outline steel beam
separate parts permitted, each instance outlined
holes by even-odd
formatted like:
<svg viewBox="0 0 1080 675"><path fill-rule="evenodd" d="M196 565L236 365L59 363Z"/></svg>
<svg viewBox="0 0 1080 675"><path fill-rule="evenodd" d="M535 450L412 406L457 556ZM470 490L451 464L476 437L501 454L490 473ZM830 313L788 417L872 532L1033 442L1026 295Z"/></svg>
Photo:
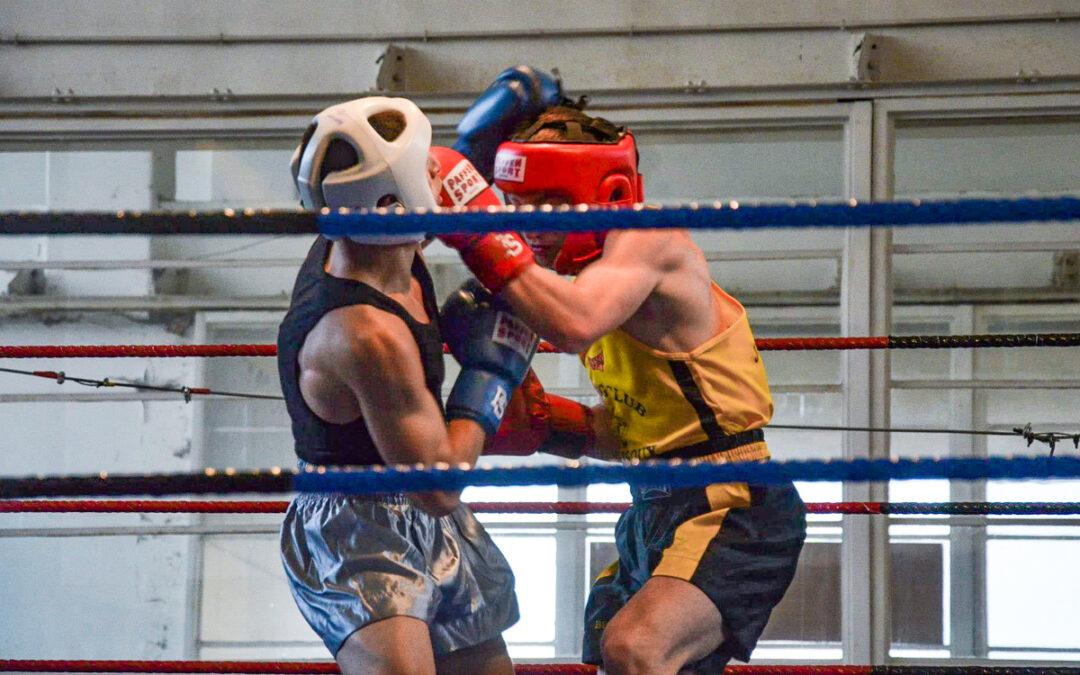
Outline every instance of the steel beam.
<svg viewBox="0 0 1080 675"><path fill-rule="evenodd" d="M64 312L138 312L142 311L183 312L224 311L286 311L289 300L285 295L228 297L175 295L141 296L48 296L0 296L0 315ZM1034 303L1080 303L1080 289L1043 288L900 289L894 293L894 305L944 305L963 304L986 305ZM799 291L758 291L733 288L727 289L747 307L834 307L841 304L840 292L834 289Z"/></svg>
<svg viewBox="0 0 1080 675"><path fill-rule="evenodd" d="M611 26L470 30L352 33L232 33L134 34L100 34L18 33L0 36L0 44L20 47L37 46L109 45L123 46L144 45L184 45L225 47L239 45L284 44L338 44L406 42L431 43L454 41L522 40L621 37L673 37L717 34L806 31L856 31L893 28L922 28L1008 24L1057 24L1080 21L1080 12L1061 11L1019 12L1014 13L941 15L868 18L864 14L858 18L840 16L830 19L762 20L738 21L693 25L637 23Z"/></svg>

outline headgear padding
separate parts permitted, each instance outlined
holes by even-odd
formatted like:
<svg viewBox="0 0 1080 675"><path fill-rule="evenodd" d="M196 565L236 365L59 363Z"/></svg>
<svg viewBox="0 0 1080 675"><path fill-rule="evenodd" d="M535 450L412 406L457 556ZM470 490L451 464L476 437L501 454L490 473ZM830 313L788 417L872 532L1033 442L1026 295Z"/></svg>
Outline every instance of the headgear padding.
<svg viewBox="0 0 1080 675"><path fill-rule="evenodd" d="M602 205L629 205L643 200L635 140L630 132L599 118L589 118L581 114L582 120L589 120L584 124L574 121L546 120L542 117L530 128L516 136L514 140L501 144L496 155L494 173L496 186L506 194L533 194L543 192L562 195L575 204ZM543 129L559 129L566 136L565 140L531 141L527 139Z"/></svg>
<svg viewBox="0 0 1080 675"><path fill-rule="evenodd" d="M543 116L528 129L517 135L513 141L501 143L496 156L494 170L495 185L506 194L545 194L564 197L572 203L596 206L627 206L643 201L642 177L638 170L638 155L634 137L629 131L600 118L593 118L580 113L570 119L547 119ZM553 267L561 274L575 274L601 256L606 232L568 232ZM565 136L565 140L527 141L541 129L557 129Z"/></svg>
<svg viewBox="0 0 1080 675"><path fill-rule="evenodd" d="M430 122L414 103L404 98L368 97L332 106L317 114L292 158L291 169L304 207L309 209L370 208L396 203L412 208L436 206L427 173L427 163L432 134ZM358 243L388 245L418 242L423 239L423 233L353 235L348 237Z"/></svg>

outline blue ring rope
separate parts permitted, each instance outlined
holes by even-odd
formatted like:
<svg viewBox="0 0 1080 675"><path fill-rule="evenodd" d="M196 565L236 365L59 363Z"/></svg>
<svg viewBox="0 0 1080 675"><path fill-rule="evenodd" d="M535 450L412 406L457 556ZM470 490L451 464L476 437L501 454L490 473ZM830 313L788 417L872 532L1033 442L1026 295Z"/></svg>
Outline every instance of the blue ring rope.
<svg viewBox="0 0 1080 675"><path fill-rule="evenodd" d="M0 212L0 235L78 235L101 234L191 235L312 234L319 231L335 236L359 232L373 234L432 233L506 231L573 231L642 228L731 229L891 226L912 226L1080 221L1080 198L1073 196L1037 198L939 200L851 203L847 202L766 204L708 204L698 207L652 207L612 209L568 207L551 209L495 209L496 214L445 209L435 213L383 211L327 212L252 209L198 212L155 211L139 212Z"/></svg>
<svg viewBox="0 0 1080 675"><path fill-rule="evenodd" d="M363 211L320 214L317 219L320 232L332 236L346 236L353 233L394 234L415 232L444 233L460 232L483 233L496 228L500 231L580 231L651 228L720 229L879 227L1040 222L1080 220L1080 197L1054 197L1049 198L943 200L849 203L758 204L754 205L657 208L590 209L586 210L569 209L500 211L498 216L485 212L458 212L420 213L409 211L389 215Z"/></svg>
<svg viewBox="0 0 1080 675"><path fill-rule="evenodd" d="M995 479L1018 480L1080 477L1080 457L1016 457L829 461L803 460L721 464L689 462L645 462L638 464L549 465L524 467L462 469L403 468L355 469L310 468L295 475L293 485L297 491L368 493L425 490L459 490L469 486L521 486L541 484L576 486L605 483L690 487L725 482L746 482L756 484L775 484L796 481L876 481L918 479L951 479L966 480Z"/></svg>
<svg viewBox="0 0 1080 675"><path fill-rule="evenodd" d="M195 473L0 477L0 499L40 497L110 496L204 494L314 492L382 493L435 490L459 490L469 486L519 486L541 484L579 486L597 483L623 483L688 487L720 482L746 482L755 484L786 483L790 481L880 481L898 479L1036 479L1080 477L1080 456L1029 457L980 459L976 458L829 461L813 460L754 463L712 464L695 461L647 462L636 464L570 464L527 467L463 469L459 468L362 467L339 469L318 466L305 471L209 469Z"/></svg>

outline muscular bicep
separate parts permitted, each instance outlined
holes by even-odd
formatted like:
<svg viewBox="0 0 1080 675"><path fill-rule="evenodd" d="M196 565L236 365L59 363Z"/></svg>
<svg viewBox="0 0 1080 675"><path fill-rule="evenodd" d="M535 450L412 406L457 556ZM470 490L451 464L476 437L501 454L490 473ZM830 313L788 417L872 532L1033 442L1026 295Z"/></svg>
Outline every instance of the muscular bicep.
<svg viewBox="0 0 1080 675"><path fill-rule="evenodd" d="M609 235L602 258L587 267L572 282L535 265L507 286L504 295L519 314L541 335L567 351L581 351L592 342L625 323L642 305L659 283L664 267L664 257L668 242L668 233L661 231L618 231Z"/></svg>
<svg viewBox="0 0 1080 675"><path fill-rule="evenodd" d="M387 463L431 463L448 460L452 453L445 423L437 402L426 386L420 353L411 335L402 323L399 327L388 321L389 325L367 326L362 334L354 336L339 370L356 398L363 418L380 454Z"/></svg>

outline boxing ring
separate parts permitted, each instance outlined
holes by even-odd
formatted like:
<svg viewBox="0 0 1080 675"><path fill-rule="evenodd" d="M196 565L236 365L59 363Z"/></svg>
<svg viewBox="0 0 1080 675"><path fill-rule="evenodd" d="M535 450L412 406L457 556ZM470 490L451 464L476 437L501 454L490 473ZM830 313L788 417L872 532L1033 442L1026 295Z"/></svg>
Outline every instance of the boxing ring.
<svg viewBox="0 0 1080 675"><path fill-rule="evenodd" d="M491 486L631 484L684 487L736 481L756 484L826 481L877 482L914 479L981 480L1074 479L1080 477L1080 435L1034 429L1029 425L1006 431L839 426L770 425L776 428L877 432L982 433L1012 436L1049 451L1035 456L924 459L916 458L774 461L761 464L714 464L693 460L653 460L606 464L581 461L522 467L465 466L307 467L303 470L274 467L257 470L214 468L185 473L0 476L0 514L37 513L283 514L288 501L142 499L146 497L314 492L372 493ZM371 232L486 232L498 229L575 231L620 228L746 229L768 227L897 227L1080 220L1080 199L1064 197L1043 199L812 203L750 205L726 201L669 208L593 209L582 207L509 207L489 213L446 208L431 212L380 209L356 212L227 211L220 213L0 213L0 235L126 234L173 235L342 233L361 224ZM863 350L1058 347L1080 347L1080 333L888 336L758 339L759 350ZM810 502L808 513L890 518L936 515L952 518L1002 517L1002 524L1046 524L1045 516L1080 517L1080 502ZM333 662L285 661L0 660L0 672L207 673L274 673L304 675L339 672ZM0 345L0 359L273 357L277 351L272 344L209 344L205 345ZM727 667L729 673L804 675L902 673L1080 673L1078 667L1035 666L751 665ZM273 395L216 391L208 387L157 385L69 375L60 370L0 368L8 373L97 387L125 386L174 393L188 402L195 396L241 396L269 398ZM569 516L622 512L628 505L614 502L484 502L470 504L477 513L551 514ZM577 664L517 664L518 673L594 673L594 667Z"/></svg>

